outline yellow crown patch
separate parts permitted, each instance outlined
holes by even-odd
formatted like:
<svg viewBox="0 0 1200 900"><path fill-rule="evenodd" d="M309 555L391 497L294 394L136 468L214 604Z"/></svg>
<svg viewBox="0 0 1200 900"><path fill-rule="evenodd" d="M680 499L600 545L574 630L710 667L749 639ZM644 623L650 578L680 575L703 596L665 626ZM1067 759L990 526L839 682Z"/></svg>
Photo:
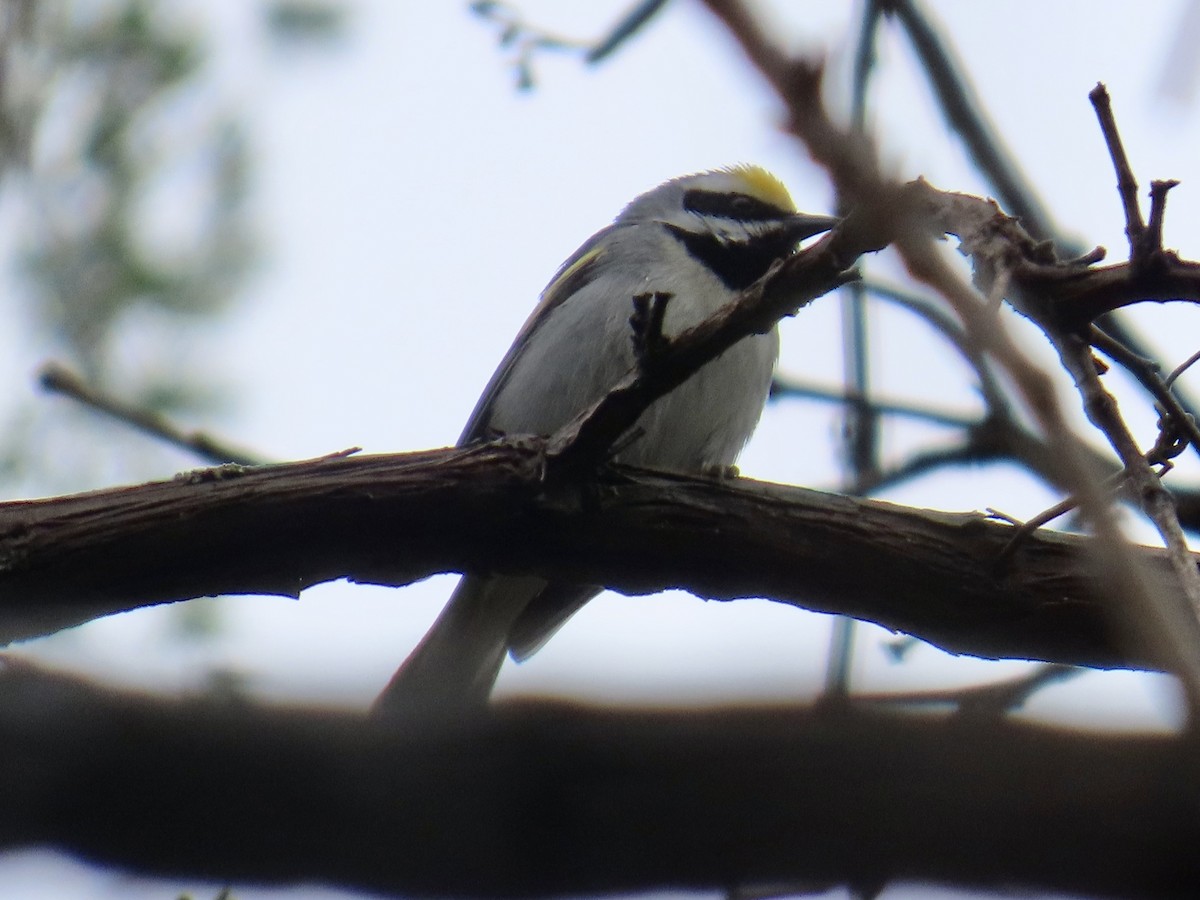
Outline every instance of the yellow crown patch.
<svg viewBox="0 0 1200 900"><path fill-rule="evenodd" d="M748 193L761 200L781 209L794 211L796 207L786 186L775 176L760 166L748 164L743 164L730 167L724 171L746 183Z"/></svg>

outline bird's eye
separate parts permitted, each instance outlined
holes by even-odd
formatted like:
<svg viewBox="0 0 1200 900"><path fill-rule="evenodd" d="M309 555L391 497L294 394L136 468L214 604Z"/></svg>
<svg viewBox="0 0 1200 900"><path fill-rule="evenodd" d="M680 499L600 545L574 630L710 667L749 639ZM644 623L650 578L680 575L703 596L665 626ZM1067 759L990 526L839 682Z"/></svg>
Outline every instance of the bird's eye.
<svg viewBox="0 0 1200 900"><path fill-rule="evenodd" d="M730 207L736 216L746 216L752 213L756 207L755 201L750 197L745 195L737 194L732 196Z"/></svg>

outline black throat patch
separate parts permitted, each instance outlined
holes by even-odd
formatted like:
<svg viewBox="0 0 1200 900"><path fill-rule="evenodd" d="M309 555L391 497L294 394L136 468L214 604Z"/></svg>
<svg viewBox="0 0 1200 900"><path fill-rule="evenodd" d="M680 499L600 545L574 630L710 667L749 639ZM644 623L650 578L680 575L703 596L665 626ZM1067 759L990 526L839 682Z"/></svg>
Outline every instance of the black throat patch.
<svg viewBox="0 0 1200 900"><path fill-rule="evenodd" d="M798 242L785 232L764 234L751 241L737 242L724 242L710 232L695 233L669 223L663 223L668 231L685 246L689 254L706 266L731 290L741 291L762 277L774 261L790 255Z"/></svg>

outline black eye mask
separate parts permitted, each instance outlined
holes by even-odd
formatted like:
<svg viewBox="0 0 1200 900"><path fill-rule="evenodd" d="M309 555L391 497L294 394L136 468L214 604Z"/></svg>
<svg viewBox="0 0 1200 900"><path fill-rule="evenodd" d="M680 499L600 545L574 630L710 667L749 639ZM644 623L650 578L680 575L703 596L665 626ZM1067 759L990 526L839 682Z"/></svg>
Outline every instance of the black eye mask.
<svg viewBox="0 0 1200 900"><path fill-rule="evenodd" d="M683 208L687 211L745 222L760 221L774 221L789 217L792 213L752 196L741 193L717 192L698 189L693 189L685 193L683 200Z"/></svg>

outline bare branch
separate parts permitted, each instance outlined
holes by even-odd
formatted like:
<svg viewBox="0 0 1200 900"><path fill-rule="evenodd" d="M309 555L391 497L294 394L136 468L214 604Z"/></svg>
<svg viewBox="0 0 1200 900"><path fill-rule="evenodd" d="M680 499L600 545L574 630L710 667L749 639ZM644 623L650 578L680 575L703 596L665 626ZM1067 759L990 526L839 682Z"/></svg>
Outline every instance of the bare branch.
<svg viewBox="0 0 1200 900"><path fill-rule="evenodd" d="M1200 351L1196 351L1183 362L1173 369L1166 379L1165 384L1168 388L1190 368L1198 361L1200 361Z"/></svg>
<svg viewBox="0 0 1200 900"><path fill-rule="evenodd" d="M900 706L953 706L959 714L970 716L997 717L1022 707L1035 692L1051 684L1078 676L1086 670L1075 667L1047 663L1037 666L1027 674L1008 680L948 690L904 693L859 694L854 697L858 704Z"/></svg>
<svg viewBox="0 0 1200 900"><path fill-rule="evenodd" d="M974 426L978 421L977 417L947 411L917 403L877 400L864 397L842 389L832 388L784 377L777 376L773 381L770 395L772 400L789 399L808 399L846 405L860 403L868 405L874 415L911 419L945 426L965 429Z"/></svg>
<svg viewBox="0 0 1200 900"><path fill-rule="evenodd" d="M1152 253L1163 250L1163 225L1167 195L1170 190L1178 186L1180 182L1176 180L1156 180L1151 183L1150 197L1151 201L1149 220L1145 237L1147 252Z"/></svg>
<svg viewBox="0 0 1200 900"><path fill-rule="evenodd" d="M1115 399L1105 390L1097 375L1088 345L1080 338L1067 336L1056 341L1063 362L1074 377L1089 420L1105 435L1123 463L1126 476L1145 513L1162 537L1183 592L1185 602L1181 604L1177 595L1169 598L1158 596L1126 613L1138 628L1168 636L1178 658L1177 670L1191 688L1200 690L1200 572L1189 550L1171 498L1143 454L1119 413ZM1139 621L1144 615L1150 622Z"/></svg>
<svg viewBox="0 0 1200 900"><path fill-rule="evenodd" d="M118 611L202 596L239 593L299 594L306 587L336 578L399 586L444 571L527 573L641 594L679 586L705 598L766 597L816 611L843 613L920 637L952 652L1102 666L1160 666L1172 659L1146 640L1115 627L1104 610L1108 574L1095 568L1095 541L1045 532L1029 537L1002 568L996 563L1014 528L979 515L929 512L745 479L706 479L621 468L602 471L599 482L553 487L543 478L545 441L529 438L473 447L399 455L326 459L250 469L200 471L175 480L46 500L0 504L0 639L7 641L39 635ZM1155 594L1181 597L1164 550L1139 549L1135 567Z"/></svg>
<svg viewBox="0 0 1200 900"><path fill-rule="evenodd" d="M928 76L936 98L948 123L964 142L974 164L987 180L994 195L1039 240L1061 240L1061 231L1055 224L987 116L966 75L947 44L913 0L888 0L888 12L902 24Z"/></svg>
<svg viewBox="0 0 1200 900"><path fill-rule="evenodd" d="M1184 685L1194 715L1200 715L1200 623L1193 614L1181 615L1175 597L1160 606L1147 586L1086 461L1086 448L1070 429L1048 377L1028 360L1003 329L993 327L987 303L952 271L931 244L926 224L909 219L914 203L922 203L920 187L903 189L882 177L870 145L859 136L839 128L826 116L820 97L821 67L786 55L740 2L733 0L708 0L709 8L716 12L753 62L778 91L789 112L789 126L819 164L826 168L840 194L857 200L853 217L886 231L912 276L938 291L952 306L974 344L995 359L1013 382L1026 407L1050 443L1059 447L1058 477L1078 499L1104 550L1098 560L1113 591L1113 617L1158 644ZM1027 288L1025 265L1038 271L1055 268L1052 252L1029 239L1015 223L1003 229L1005 240L996 243L997 210L972 198L940 194L928 197L927 210L940 225L935 231L957 234L975 264L977 282L985 292L1000 279ZM1060 327L1063 315L1057 303L1048 310L1050 293L1020 292L1044 302L1031 312L1057 337L1072 330ZM1190 580L1184 590L1189 607L1193 591ZM1132 275L1137 278L1147 267L1134 267Z"/></svg>
<svg viewBox="0 0 1200 900"><path fill-rule="evenodd" d="M1145 227L1137 197L1138 185L1129 160L1124 149L1112 109L1110 97L1103 83L1098 83L1088 95L1093 105L1116 173L1118 192L1121 198L1126 224L1125 232L1129 243L1131 261L1141 257Z"/></svg>
<svg viewBox="0 0 1200 900"><path fill-rule="evenodd" d="M586 61L593 64L601 62L626 43L631 37L637 33L659 12L666 6L667 0L639 0L627 15L618 21L608 34L589 48L585 56Z"/></svg>
<svg viewBox="0 0 1200 900"><path fill-rule="evenodd" d="M846 286L841 299L843 359L843 378L849 399L843 411L841 453L846 469L845 489L856 494L864 493L866 484L877 477L880 469L880 439L879 418L871 403L869 332L867 314L868 304L863 284L855 282ZM881 3L869 0L864 4L853 73L851 112L851 126L858 134L865 132L867 86L875 59L875 41L883 11ZM847 624L844 629L839 626L835 641L844 646L835 646L831 655L831 668L836 673L829 681L834 693L844 693L845 684L837 682L837 678L846 676L849 670L839 664L839 658L848 658L853 629ZM846 213L845 197L839 196L839 213Z"/></svg>
<svg viewBox="0 0 1200 900"><path fill-rule="evenodd" d="M1193 896L1200 877L1194 746L1173 736L1118 736L1058 730L984 717L907 715L842 707L817 711L791 707L701 710L603 710L546 703L501 705L486 716L407 720L392 726L361 715L198 701L177 702L105 691L25 672L0 678L0 796L0 846L48 845L111 867L158 875L282 884L316 881L409 896L592 896L658 888L708 890L788 884L876 884L900 880L1111 897L1169 898Z"/></svg>
<svg viewBox="0 0 1200 900"><path fill-rule="evenodd" d="M228 463L248 466L262 464L263 460L229 446L203 432L185 432L161 415L125 402L104 393L87 384L81 377L60 364L52 362L46 364L39 374L39 382L45 390L69 397L122 423L195 454L203 460L216 464Z"/></svg>
<svg viewBox="0 0 1200 900"><path fill-rule="evenodd" d="M1176 521L1172 529L1161 506L1155 506L1162 528L1184 596L1159 597L1147 587L1095 474L1087 467L1087 449L1069 428L1047 379L1020 354L1002 329L987 329L979 314L982 298L972 301L969 292L956 284L957 279L923 243L902 240L902 250L913 274L939 286L964 317L967 330L1001 362L1020 390L1033 417L1059 452L1058 471L1100 541L1102 555L1095 560L1113 590L1111 608L1114 619L1145 640L1158 643L1163 654L1173 659L1170 669L1181 678L1193 715L1200 714L1200 622L1194 614L1197 574L1194 568L1189 575L1178 561L1177 545L1183 540ZM947 204L945 215L961 212L961 223L946 228L957 234L975 264L976 277L986 288L997 274L1021 267L1013 247L985 249L993 240L985 209L967 210L974 201L965 196L941 195L932 202ZM1052 308L1058 299L1051 294L1037 295L1024 282L1018 294L1021 308L1037 310L1043 326L1081 390L1097 378L1088 347L1071 331L1057 328ZM1135 464L1149 470L1139 451L1122 446L1116 448L1128 470L1130 456L1137 458ZM1090 408L1089 416L1098 426L1102 419ZM1135 482L1139 490L1151 490L1148 482ZM1120 441L1107 431L1109 441Z"/></svg>
<svg viewBox="0 0 1200 900"><path fill-rule="evenodd" d="M987 119L969 81L945 40L913 0L894 0L888 4L889 11L905 28L933 86L935 95L952 128L963 138L975 164L1006 208L1037 238L1052 241L1068 255L1077 254L1076 243L1054 225L1033 189L1007 151L999 134ZM1151 355L1146 343L1127 322L1113 313L1106 312L1096 317L1096 324L1108 335L1145 357ZM1099 248L1073 261L1069 265L1086 265L1098 262L1103 258L1103 249ZM1191 415L1196 405L1181 393L1179 402ZM1161 232L1159 228L1155 245L1161 250ZM1113 122L1110 133L1116 137L1116 128Z"/></svg>
<svg viewBox="0 0 1200 900"><path fill-rule="evenodd" d="M1185 436L1196 453L1200 455L1200 428L1193 417L1186 412L1170 386L1187 364L1176 370L1165 382L1162 378L1157 365L1152 361L1134 353L1122 344L1097 328L1089 330L1089 340L1091 345L1119 364L1134 377L1155 399L1164 415L1169 418L1174 428Z"/></svg>
<svg viewBox="0 0 1200 900"><path fill-rule="evenodd" d="M537 54L549 51L563 52L580 55L586 63L595 64L602 62L623 46L665 7L667 0L641 0L602 37L592 42L554 34L530 23L510 4L494 0L474 0L469 7L473 13L499 28L499 43L504 47L513 48L518 89L529 90L535 86L533 63Z"/></svg>
<svg viewBox="0 0 1200 900"><path fill-rule="evenodd" d="M947 339L974 372L979 383L979 388L990 415L1012 418L1008 400L985 356L968 339L960 323L946 310L931 300L877 281L870 278L864 282L871 294L912 312Z"/></svg>

